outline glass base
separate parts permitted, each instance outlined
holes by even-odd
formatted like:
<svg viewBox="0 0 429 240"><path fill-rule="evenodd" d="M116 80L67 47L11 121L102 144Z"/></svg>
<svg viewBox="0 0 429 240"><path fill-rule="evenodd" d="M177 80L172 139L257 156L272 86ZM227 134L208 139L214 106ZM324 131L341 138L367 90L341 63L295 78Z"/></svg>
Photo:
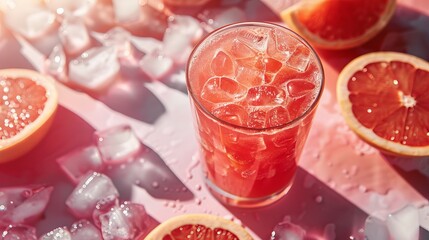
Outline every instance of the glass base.
<svg viewBox="0 0 429 240"><path fill-rule="evenodd" d="M231 206L243 208L252 208L263 207L271 204L275 202L287 194L292 185L294 179L292 179L288 185L282 190L268 196L256 198L249 198L237 196L224 191L218 187L211 181L205 177L205 182L209 190L213 196L223 203Z"/></svg>

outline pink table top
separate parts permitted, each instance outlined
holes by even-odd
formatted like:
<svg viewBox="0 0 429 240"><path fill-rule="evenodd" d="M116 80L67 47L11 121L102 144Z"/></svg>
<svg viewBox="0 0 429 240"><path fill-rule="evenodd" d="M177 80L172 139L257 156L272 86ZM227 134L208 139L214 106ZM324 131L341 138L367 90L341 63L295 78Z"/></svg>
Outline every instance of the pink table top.
<svg viewBox="0 0 429 240"><path fill-rule="evenodd" d="M57 227L68 226L76 220L67 212L64 202L74 187L60 170L55 160L71 150L91 144L93 132L121 124L129 124L151 153L148 161L157 167L144 173L148 180L139 186L128 184L124 181L119 183L121 198L142 203L156 224L174 216L186 213L210 213L229 217L241 222L256 239L268 239L274 226L286 216L312 234L320 236L330 236L334 233L337 239L347 239L351 236L362 237L360 232L368 215L375 212L394 212L409 204L420 206L427 204L429 195L429 159L405 159L385 156L359 139L346 125L340 113L335 94L336 79L340 70L353 58L365 53L379 50L406 52L429 61L429 2L425 0L399 0L397 10L389 26L368 43L355 49L334 52L318 50L326 72L326 88L316 115L308 141L300 161L295 183L288 194L279 201L270 206L251 210L224 206L214 199L203 184L196 153L197 148L185 84L174 79L183 77L183 66L178 66L173 73L161 81L152 81L140 73L125 69L122 77L126 84L116 84L101 94L87 94L58 83L60 106L51 130L42 142L28 154L13 162L0 165L0 187L40 183L54 186L52 197L44 218L36 224L39 235ZM19 41L9 33L5 33L0 39L0 68L26 68L40 70L41 66L36 59L47 55L57 39L49 37L29 42ZM246 13L247 21L280 21L276 14L259 0L232 1ZM429 239L429 218L422 218L420 239ZM220 7L216 3L205 9L195 10L200 12ZM153 182L160 183L154 188Z"/></svg>

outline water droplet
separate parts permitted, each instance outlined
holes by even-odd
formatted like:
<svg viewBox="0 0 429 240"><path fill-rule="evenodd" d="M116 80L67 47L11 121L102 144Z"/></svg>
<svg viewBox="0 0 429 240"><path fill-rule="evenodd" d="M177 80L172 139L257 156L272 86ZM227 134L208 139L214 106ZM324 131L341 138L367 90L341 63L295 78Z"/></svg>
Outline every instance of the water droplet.
<svg viewBox="0 0 429 240"><path fill-rule="evenodd" d="M318 203L322 203L323 201L323 197L319 195L317 197L316 195L315 202Z"/></svg>
<svg viewBox="0 0 429 240"><path fill-rule="evenodd" d="M358 189L359 189L360 192L364 193L368 191L367 187L363 185L359 185Z"/></svg>
<svg viewBox="0 0 429 240"><path fill-rule="evenodd" d="M196 190L199 191L203 188L202 187L200 184L197 184L195 187Z"/></svg>
<svg viewBox="0 0 429 240"><path fill-rule="evenodd" d="M201 199L197 198L196 197L195 202L197 205L201 205L202 201Z"/></svg>
<svg viewBox="0 0 429 240"><path fill-rule="evenodd" d="M164 191L168 192L167 191L170 189L168 187L164 187Z"/></svg>
<svg viewBox="0 0 429 240"><path fill-rule="evenodd" d="M314 154L314 159L319 160L320 158L320 154L321 156L320 152L318 152Z"/></svg>
<svg viewBox="0 0 429 240"><path fill-rule="evenodd" d="M152 183L152 187L154 188L158 188L159 187L159 183L155 181Z"/></svg>

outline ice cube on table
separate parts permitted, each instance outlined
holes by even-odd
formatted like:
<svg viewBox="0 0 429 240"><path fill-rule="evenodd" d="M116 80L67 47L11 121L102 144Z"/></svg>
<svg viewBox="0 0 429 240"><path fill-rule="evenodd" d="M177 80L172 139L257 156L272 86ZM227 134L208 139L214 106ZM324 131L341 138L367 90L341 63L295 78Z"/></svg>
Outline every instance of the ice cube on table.
<svg viewBox="0 0 429 240"><path fill-rule="evenodd" d="M169 57L163 54L163 53L160 49L156 49L151 52L147 54L140 60L139 64L142 71L148 75L151 79L156 80L160 79L167 75L173 68L173 60Z"/></svg>
<svg viewBox="0 0 429 240"><path fill-rule="evenodd" d="M386 220L387 227L389 231L392 240L419 240L419 216L418 209L412 205L408 205L394 213L390 214Z"/></svg>
<svg viewBox="0 0 429 240"><path fill-rule="evenodd" d="M110 211L104 214L100 215L101 227L104 240L105 239L133 239L138 236L141 232L146 229L146 224L145 222L147 218L146 212L143 206L139 204L128 202L124 202L121 206L112 208Z"/></svg>
<svg viewBox="0 0 429 240"><path fill-rule="evenodd" d="M59 15L73 15L81 17L86 15L89 10L93 7L97 0L60 0L62 1L54 0L46 0L44 1L49 10L50 9L53 12Z"/></svg>
<svg viewBox="0 0 429 240"><path fill-rule="evenodd" d="M192 49L193 43L199 39L202 35L203 31L198 21L192 17L188 16L183 16L178 15L170 17L168 27L164 33L163 42L163 53L167 56L171 58L178 63L182 63L186 62Z"/></svg>
<svg viewBox="0 0 429 240"><path fill-rule="evenodd" d="M203 34L203 30L198 20L190 16L182 15L174 15L169 17L168 22L168 29L172 30L178 33L181 33L182 35L187 37L191 43L197 41L201 38Z"/></svg>
<svg viewBox="0 0 429 240"><path fill-rule="evenodd" d="M82 219L72 224L70 228L70 233L72 240L103 240L100 230L94 226L91 222L85 219Z"/></svg>
<svg viewBox="0 0 429 240"><path fill-rule="evenodd" d="M47 73L55 78L60 81L64 82L67 80L66 65L66 56L64 51L62 45L59 44L55 46L54 47L45 62L45 69L46 73Z"/></svg>
<svg viewBox="0 0 429 240"><path fill-rule="evenodd" d="M162 42L155 38L147 37L140 37L132 36L131 39L131 41L135 48L136 48L140 51L146 54L148 54L154 51L162 48Z"/></svg>
<svg viewBox="0 0 429 240"><path fill-rule="evenodd" d="M69 178L73 183L77 184L83 176L89 172L101 172L104 168L103 162L100 154L96 146L89 146L87 147L79 148L58 158L57 161L63 171Z"/></svg>
<svg viewBox="0 0 429 240"><path fill-rule="evenodd" d="M119 201L117 197L118 196L111 195L97 202L96 206L92 214L92 218L95 225L99 228L101 228L100 215L107 213L112 209L118 206L119 206Z"/></svg>
<svg viewBox="0 0 429 240"><path fill-rule="evenodd" d="M40 240L72 240L71 235L67 227L58 227L47 233L43 235L38 239Z"/></svg>
<svg viewBox="0 0 429 240"><path fill-rule="evenodd" d="M35 227L24 225L9 225L5 227L4 226L4 230L0 225L0 238L3 240L37 240L36 231Z"/></svg>
<svg viewBox="0 0 429 240"><path fill-rule="evenodd" d="M111 179L104 175L96 172L91 172L81 179L81 180L66 201L66 204L71 212L75 217L82 218L87 218L91 217L97 203L101 200L107 197L112 195L117 197L119 194Z"/></svg>
<svg viewBox="0 0 429 240"><path fill-rule="evenodd" d="M293 224L290 220L286 220L276 225L273 230L271 236L271 240L304 240L306 235L306 231L301 227L299 225Z"/></svg>
<svg viewBox="0 0 429 240"><path fill-rule="evenodd" d="M95 91L100 90L110 85L115 80L119 73L120 67L115 49L111 47L95 47L97 48L92 48L85 52L79 57L70 61L69 66L69 78L70 82L84 89Z"/></svg>
<svg viewBox="0 0 429 240"><path fill-rule="evenodd" d="M32 187L16 187L4 188L0 189L0 209L2 209L0 212L0 223L7 224L15 224L32 223L39 219L45 210L50 199L51 194L54 187L34 186Z"/></svg>
<svg viewBox="0 0 429 240"><path fill-rule="evenodd" d="M43 36L46 32L53 28L55 21L55 15L41 5L41 4L34 1L29 1L18 0L14 1L9 1L6 5L6 9L4 13L4 17L5 23L11 30L18 33L27 38L31 39Z"/></svg>
<svg viewBox="0 0 429 240"><path fill-rule="evenodd" d="M389 232L386 225L386 222L375 217L371 216L369 216L366 220L364 229L365 235L365 239L370 240L390 240Z"/></svg>
<svg viewBox="0 0 429 240"><path fill-rule="evenodd" d="M139 0L113 0L112 2L116 21L120 23L132 22L135 21L139 20L141 11L140 8Z"/></svg>
<svg viewBox="0 0 429 240"><path fill-rule="evenodd" d="M80 53L90 46L91 39L86 26L83 19L77 16L69 15L64 19L58 32L60 40L64 48L67 53L72 55Z"/></svg>
<svg viewBox="0 0 429 240"><path fill-rule="evenodd" d="M133 46L131 43L131 37L132 37L131 33L124 29L120 27L115 27L105 33L93 33L92 36L105 46L114 47L116 51L117 56L121 59L127 60L130 62L135 63L136 61L134 58Z"/></svg>
<svg viewBox="0 0 429 240"><path fill-rule="evenodd" d="M98 131L94 133L97 146L101 154L102 160L106 163L110 164L115 163L120 163L129 159L140 151L141 147L140 141L137 137L129 125L120 125L102 131Z"/></svg>

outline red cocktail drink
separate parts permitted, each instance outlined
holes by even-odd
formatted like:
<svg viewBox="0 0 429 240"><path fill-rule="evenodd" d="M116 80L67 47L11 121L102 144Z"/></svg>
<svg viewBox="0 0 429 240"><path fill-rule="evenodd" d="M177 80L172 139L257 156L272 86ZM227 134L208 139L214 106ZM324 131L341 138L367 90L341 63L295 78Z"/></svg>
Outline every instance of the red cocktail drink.
<svg viewBox="0 0 429 240"><path fill-rule="evenodd" d="M265 23L241 23L227 26L213 32L200 43L194 50L189 61L187 72L187 81L191 104L195 114L195 123L207 184L215 196L227 203L240 206L261 206L272 202L287 192L293 180L297 167L297 162L308 134L313 116L322 91L324 79L322 66L316 54L310 46L296 34L282 26Z"/></svg>

